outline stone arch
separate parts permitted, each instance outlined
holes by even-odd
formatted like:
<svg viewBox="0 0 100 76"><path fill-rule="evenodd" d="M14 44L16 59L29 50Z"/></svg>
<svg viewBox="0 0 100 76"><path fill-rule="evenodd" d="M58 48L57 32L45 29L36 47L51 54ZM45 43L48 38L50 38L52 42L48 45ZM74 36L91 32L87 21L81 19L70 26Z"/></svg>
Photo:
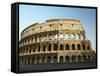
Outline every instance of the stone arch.
<svg viewBox="0 0 100 76"><path fill-rule="evenodd" d="M77 50L81 50L81 45L79 44L77 44Z"/></svg>
<svg viewBox="0 0 100 76"><path fill-rule="evenodd" d="M86 47L83 43L82 48L83 46L83 50L86 50Z"/></svg>
<svg viewBox="0 0 100 76"><path fill-rule="evenodd" d="M38 52L40 52L40 45L38 45Z"/></svg>
<svg viewBox="0 0 100 76"><path fill-rule="evenodd" d="M43 49L43 51L46 51L46 46L44 44Z"/></svg>
<svg viewBox="0 0 100 76"><path fill-rule="evenodd" d="M76 39L80 39L80 35L78 33L76 36Z"/></svg>
<svg viewBox="0 0 100 76"><path fill-rule="evenodd" d="M64 60L63 56L60 56L59 58L59 62L63 62L63 58Z"/></svg>
<svg viewBox="0 0 100 76"><path fill-rule="evenodd" d="M69 44L66 44L65 47L66 50L69 50L70 47Z"/></svg>
<svg viewBox="0 0 100 76"><path fill-rule="evenodd" d="M60 50L63 50L64 48L63 44L60 44Z"/></svg>
<svg viewBox="0 0 100 76"><path fill-rule="evenodd" d="M49 40L52 40L52 34L49 34Z"/></svg>
<svg viewBox="0 0 100 76"><path fill-rule="evenodd" d="M81 56L79 54L78 58L78 62L81 62L82 60Z"/></svg>
<svg viewBox="0 0 100 76"><path fill-rule="evenodd" d="M65 59L66 62L70 62L70 57L68 56L66 56Z"/></svg>
<svg viewBox="0 0 100 76"><path fill-rule="evenodd" d="M57 56L54 56L53 58L53 62L56 63L57 61Z"/></svg>
<svg viewBox="0 0 100 76"><path fill-rule="evenodd" d="M72 50L75 50L75 44L72 44Z"/></svg>
<svg viewBox="0 0 100 76"><path fill-rule="evenodd" d="M91 57L92 56L88 55L88 61L91 61Z"/></svg>
<svg viewBox="0 0 100 76"><path fill-rule="evenodd" d="M35 58L32 58L32 62L34 65L35 59Z"/></svg>
<svg viewBox="0 0 100 76"><path fill-rule="evenodd" d="M87 50L90 50L90 46L88 44L87 46Z"/></svg>
<svg viewBox="0 0 100 76"><path fill-rule="evenodd" d="M83 55L83 59L85 63L87 60L87 56Z"/></svg>
<svg viewBox="0 0 100 76"><path fill-rule="evenodd" d="M75 35L73 34L71 34L70 38L73 39L75 39Z"/></svg>
<svg viewBox="0 0 100 76"><path fill-rule="evenodd" d="M48 51L51 51L52 47L52 45L50 43L48 46Z"/></svg>
<svg viewBox="0 0 100 76"><path fill-rule="evenodd" d="M72 62L76 62L76 56L72 56L72 58L71 56Z"/></svg>
<svg viewBox="0 0 100 76"><path fill-rule="evenodd" d="M36 59L36 63L39 63L40 62L40 58L38 56Z"/></svg>
<svg viewBox="0 0 100 76"><path fill-rule="evenodd" d="M54 50L58 50L58 45L56 44L54 44Z"/></svg>
<svg viewBox="0 0 100 76"><path fill-rule="evenodd" d="M69 38L69 34L65 34L65 39L68 39Z"/></svg>
<svg viewBox="0 0 100 76"><path fill-rule="evenodd" d="M64 38L63 33L60 33L60 37L59 35L60 39L61 40Z"/></svg>
<svg viewBox="0 0 100 76"><path fill-rule="evenodd" d="M42 57L41 59L41 63L45 63L45 57Z"/></svg>
<svg viewBox="0 0 100 76"><path fill-rule="evenodd" d="M51 57L49 55L47 58L47 63L51 63Z"/></svg>
<svg viewBox="0 0 100 76"><path fill-rule="evenodd" d="M57 34L54 34L54 39L57 40Z"/></svg>

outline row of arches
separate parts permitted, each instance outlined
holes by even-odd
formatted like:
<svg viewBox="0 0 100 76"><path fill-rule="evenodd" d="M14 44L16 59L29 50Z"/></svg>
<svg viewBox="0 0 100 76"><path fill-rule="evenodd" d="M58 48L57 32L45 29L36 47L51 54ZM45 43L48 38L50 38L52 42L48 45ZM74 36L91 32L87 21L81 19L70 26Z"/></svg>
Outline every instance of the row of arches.
<svg viewBox="0 0 100 76"><path fill-rule="evenodd" d="M45 56L41 57L42 56L38 57L26 58L20 58L20 64L29 64L42 63L59 63L68 62L66 63L73 62L84 62L95 61L95 57L94 56L90 56L90 55L87 56L83 55L85 56L78 55L80 56L76 56L72 55L74 56L69 57L71 56L60 56L59 58L56 56L51 56L43 57Z"/></svg>
<svg viewBox="0 0 100 76"><path fill-rule="evenodd" d="M77 39L75 40L80 39L82 40L85 39L85 35L81 34L73 34L75 33L69 34L68 33L66 34L61 33L57 34L58 33L54 34L42 35L36 36L38 35L29 37L23 39L20 41L20 45L24 45L36 42L42 42L40 41L44 42L42 41L55 40L60 40L58 39L62 40L65 39L63 40L72 39Z"/></svg>
<svg viewBox="0 0 100 76"><path fill-rule="evenodd" d="M73 50L81 50L79 51L84 50L91 50L91 49L90 45L86 45L82 44L84 45L76 44L70 44L72 45L67 44L63 45L65 44L60 44L59 47L57 43L54 43L53 46L50 42L48 45L35 45L27 47L24 47L20 48L20 52L21 54L26 53L39 52L52 51L59 51L57 50L61 51L65 51L66 49L66 51Z"/></svg>

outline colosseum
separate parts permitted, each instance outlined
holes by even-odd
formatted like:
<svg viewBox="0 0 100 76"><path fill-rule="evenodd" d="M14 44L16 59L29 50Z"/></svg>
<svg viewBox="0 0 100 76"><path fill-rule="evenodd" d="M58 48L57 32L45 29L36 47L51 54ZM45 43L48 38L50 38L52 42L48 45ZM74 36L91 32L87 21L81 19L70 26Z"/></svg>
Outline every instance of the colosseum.
<svg viewBox="0 0 100 76"><path fill-rule="evenodd" d="M91 41L86 38L85 31L80 21L81 20L71 19L51 19L49 20L48 20L43 23L36 23L29 26L24 29L21 33L21 38L19 42L19 63L22 64L38 64L55 63L74 63L87 62L91 62L95 61L95 52L92 48Z"/></svg>

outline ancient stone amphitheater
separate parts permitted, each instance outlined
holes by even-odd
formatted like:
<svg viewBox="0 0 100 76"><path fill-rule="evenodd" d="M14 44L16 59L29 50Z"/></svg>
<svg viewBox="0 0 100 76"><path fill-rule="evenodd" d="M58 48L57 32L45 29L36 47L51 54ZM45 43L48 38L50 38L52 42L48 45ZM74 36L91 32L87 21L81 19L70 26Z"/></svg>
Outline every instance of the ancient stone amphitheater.
<svg viewBox="0 0 100 76"><path fill-rule="evenodd" d="M39 64L56 63L75 63L86 62L90 62L95 61L95 53L92 49L90 40L87 40L85 33L85 31L80 21L81 20L69 19L52 19L47 21L43 23L37 23L33 24L26 28L21 32L21 38L19 42L19 63L22 64Z"/></svg>

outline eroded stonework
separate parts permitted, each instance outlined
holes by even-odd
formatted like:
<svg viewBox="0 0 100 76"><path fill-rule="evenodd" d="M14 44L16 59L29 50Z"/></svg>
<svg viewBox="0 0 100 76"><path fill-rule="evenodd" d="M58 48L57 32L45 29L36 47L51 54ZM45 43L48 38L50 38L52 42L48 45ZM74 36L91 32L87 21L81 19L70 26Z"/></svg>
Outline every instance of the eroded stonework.
<svg viewBox="0 0 100 76"><path fill-rule="evenodd" d="M19 43L19 63L22 64L37 64L54 63L65 63L80 62L95 61L95 53L92 49L90 40L87 40L86 38L85 31L82 26L80 20L70 19L50 19L52 20L48 20L45 22L40 24L38 23L33 24L23 30L21 34L21 39Z"/></svg>

